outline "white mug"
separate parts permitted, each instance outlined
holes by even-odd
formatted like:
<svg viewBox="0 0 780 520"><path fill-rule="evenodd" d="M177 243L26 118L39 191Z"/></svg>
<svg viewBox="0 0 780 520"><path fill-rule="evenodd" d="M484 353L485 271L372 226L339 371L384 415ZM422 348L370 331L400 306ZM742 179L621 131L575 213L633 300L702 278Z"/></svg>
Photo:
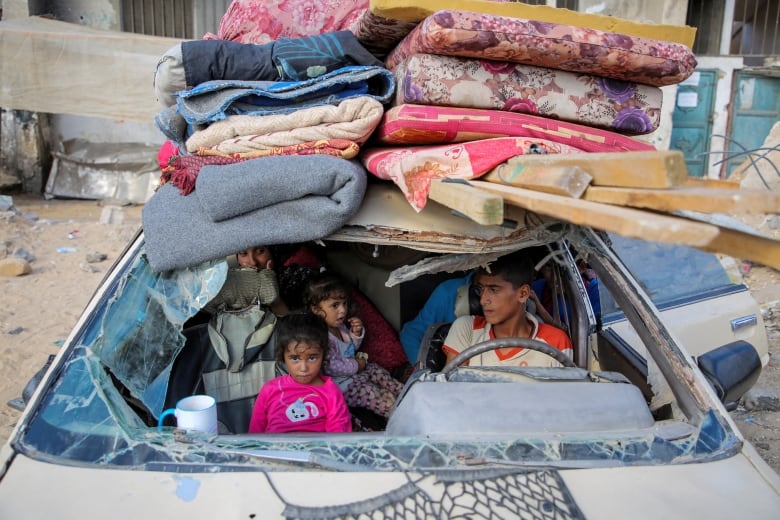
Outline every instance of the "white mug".
<svg viewBox="0 0 780 520"><path fill-rule="evenodd" d="M160 415L158 421L158 431L162 431L164 418L169 415L174 415L177 423L177 428L187 430L195 430L207 433L217 433L218 428L217 423L217 412L216 401L213 397L206 395L194 395L182 399L176 403L176 408L170 408L163 411Z"/></svg>

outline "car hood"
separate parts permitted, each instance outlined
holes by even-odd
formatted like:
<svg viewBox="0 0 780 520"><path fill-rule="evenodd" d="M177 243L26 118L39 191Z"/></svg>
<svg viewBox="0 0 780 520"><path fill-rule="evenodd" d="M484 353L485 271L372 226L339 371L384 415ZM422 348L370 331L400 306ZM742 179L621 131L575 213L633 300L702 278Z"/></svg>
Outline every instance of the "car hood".
<svg viewBox="0 0 780 520"><path fill-rule="evenodd" d="M332 472L291 470L220 473L217 466L188 473L99 469L53 465L18 456L4 478L0 491L0 518L104 518L109 516L177 518L254 517L340 518L365 514L375 518L380 510L383 517L448 518L455 516L509 518L547 516L559 518L711 518L775 518L780 507L778 477L746 446L747 450L723 460L692 464L555 470L550 468L473 468L435 472ZM41 500L41 490L29 482L51 482L45 489L46 500ZM64 503L81 503L83 508L61 508Z"/></svg>

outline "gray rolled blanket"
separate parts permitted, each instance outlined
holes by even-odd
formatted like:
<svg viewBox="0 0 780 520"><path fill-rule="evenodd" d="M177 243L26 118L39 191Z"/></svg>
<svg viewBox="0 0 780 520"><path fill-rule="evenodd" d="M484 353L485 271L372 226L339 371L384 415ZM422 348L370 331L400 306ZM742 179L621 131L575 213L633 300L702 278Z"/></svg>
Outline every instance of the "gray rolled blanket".
<svg viewBox="0 0 780 520"><path fill-rule="evenodd" d="M204 166L198 175L195 192L183 197L175 186L168 184L161 187L147 202L142 212L146 256L154 272L194 266L202 262L229 255L253 246L301 242L325 237L343 226L358 210L366 190L367 172L359 162L323 155L303 156L270 156L233 164Z"/></svg>

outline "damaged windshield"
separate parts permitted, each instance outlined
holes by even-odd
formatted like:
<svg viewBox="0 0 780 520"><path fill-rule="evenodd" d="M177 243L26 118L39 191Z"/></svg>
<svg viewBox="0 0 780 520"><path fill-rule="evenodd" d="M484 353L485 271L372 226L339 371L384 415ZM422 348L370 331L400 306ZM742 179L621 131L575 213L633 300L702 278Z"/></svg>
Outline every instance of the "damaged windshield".
<svg viewBox="0 0 780 520"><path fill-rule="evenodd" d="M299 467L339 470L371 469L388 471L417 469L534 466L583 467L685 461L722 454L738 447L738 441L722 417L711 411L705 412L697 426L681 420L657 420L649 426L628 431L563 433L549 432L526 432L507 435L459 435L455 436L397 435L387 432L339 434L275 435L228 435L208 436L167 429L159 433L155 421L166 404L171 368L178 353L185 347L184 324L218 294L226 278L226 261L210 262L196 267L156 273L148 265L140 244L136 244L133 257L108 284L107 292L97 297L90 319L77 331L66 360L55 382L47 391L38 413L32 417L17 445L20 449L40 458L63 458L84 463L168 469L171 464L217 466L224 471L241 468ZM577 396L571 395L572 406L576 408Z"/></svg>

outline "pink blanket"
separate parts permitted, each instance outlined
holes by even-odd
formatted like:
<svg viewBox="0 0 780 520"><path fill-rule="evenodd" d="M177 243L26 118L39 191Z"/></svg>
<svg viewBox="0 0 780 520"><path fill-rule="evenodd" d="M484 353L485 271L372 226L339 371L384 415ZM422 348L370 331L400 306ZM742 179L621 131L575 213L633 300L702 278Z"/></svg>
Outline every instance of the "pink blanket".
<svg viewBox="0 0 780 520"><path fill-rule="evenodd" d="M441 106L403 104L391 108L385 112L373 136L378 142L390 145L425 145L514 136L545 139L574 147L586 152L608 152L654 150L654 146L615 132L538 116L507 111Z"/></svg>
<svg viewBox="0 0 780 520"><path fill-rule="evenodd" d="M570 146L542 139L505 137L438 146L427 146L396 148L378 148L365 150L361 157L363 164L369 171L380 179L391 180L400 188L409 202L416 211L421 211L426 205L432 179L456 178L465 179L472 179L483 175L511 157L528 154L569 153L577 153L581 151Z"/></svg>

